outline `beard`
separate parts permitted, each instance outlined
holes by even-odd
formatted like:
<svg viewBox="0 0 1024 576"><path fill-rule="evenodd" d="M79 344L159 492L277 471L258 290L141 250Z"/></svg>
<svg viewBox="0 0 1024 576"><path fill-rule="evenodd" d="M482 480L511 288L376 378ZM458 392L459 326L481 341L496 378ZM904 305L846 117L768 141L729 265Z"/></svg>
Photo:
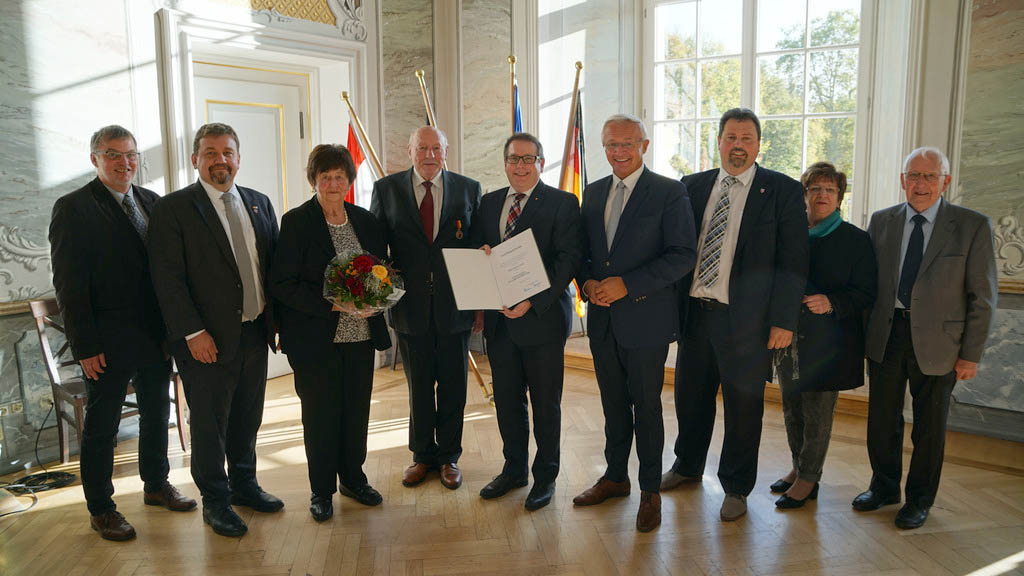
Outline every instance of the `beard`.
<svg viewBox="0 0 1024 576"><path fill-rule="evenodd" d="M218 166L211 167L208 172L212 183L219 185L224 185L231 181L233 175L233 171L229 166L223 165L216 165Z"/></svg>
<svg viewBox="0 0 1024 576"><path fill-rule="evenodd" d="M731 167L736 168L740 168L744 166L747 160L747 155L744 153L740 155L731 153L728 157L727 162Z"/></svg>

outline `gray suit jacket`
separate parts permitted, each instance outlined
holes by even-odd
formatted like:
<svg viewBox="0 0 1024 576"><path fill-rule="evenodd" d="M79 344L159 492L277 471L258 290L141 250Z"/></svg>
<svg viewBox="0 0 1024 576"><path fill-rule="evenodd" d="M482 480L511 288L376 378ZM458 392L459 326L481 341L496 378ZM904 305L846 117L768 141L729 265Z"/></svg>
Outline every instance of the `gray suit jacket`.
<svg viewBox="0 0 1024 576"><path fill-rule="evenodd" d="M958 358L974 362L980 361L996 305L997 277L990 221L985 215L942 200L911 296L911 331L915 354L922 373L930 375L941 375L951 372ZM876 363L883 360L894 314L897 287L900 275L900 256L907 204L903 203L874 213L868 229L878 260L878 292L868 325L866 345L867 356Z"/></svg>

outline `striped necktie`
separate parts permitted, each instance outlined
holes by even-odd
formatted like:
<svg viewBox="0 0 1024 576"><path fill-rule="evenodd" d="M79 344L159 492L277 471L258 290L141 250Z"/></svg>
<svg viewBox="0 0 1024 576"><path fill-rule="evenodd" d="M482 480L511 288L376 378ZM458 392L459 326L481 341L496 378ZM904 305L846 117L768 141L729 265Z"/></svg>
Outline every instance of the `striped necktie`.
<svg viewBox="0 0 1024 576"><path fill-rule="evenodd" d="M719 277L719 267L722 248L727 230L730 205L729 191L732 185L738 182L738 179L732 176L726 176L721 183L720 197L716 205L709 224L701 254L701 262L698 272L698 276L702 284L709 288L715 285Z"/></svg>
<svg viewBox="0 0 1024 576"><path fill-rule="evenodd" d="M502 238L503 241L512 236L521 213L521 202L524 197L525 199L525 194L516 192L514 201L510 209Z"/></svg>

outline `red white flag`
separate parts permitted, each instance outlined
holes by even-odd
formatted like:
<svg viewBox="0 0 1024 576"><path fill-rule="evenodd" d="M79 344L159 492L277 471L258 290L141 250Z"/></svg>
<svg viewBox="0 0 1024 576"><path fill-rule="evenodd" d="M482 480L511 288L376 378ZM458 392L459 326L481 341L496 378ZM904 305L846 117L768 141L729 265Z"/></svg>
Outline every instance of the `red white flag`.
<svg viewBox="0 0 1024 576"><path fill-rule="evenodd" d="M351 121L348 128L347 146L356 168L356 179L352 182L344 201L365 207L369 207L373 184L375 179L372 170L357 136Z"/></svg>

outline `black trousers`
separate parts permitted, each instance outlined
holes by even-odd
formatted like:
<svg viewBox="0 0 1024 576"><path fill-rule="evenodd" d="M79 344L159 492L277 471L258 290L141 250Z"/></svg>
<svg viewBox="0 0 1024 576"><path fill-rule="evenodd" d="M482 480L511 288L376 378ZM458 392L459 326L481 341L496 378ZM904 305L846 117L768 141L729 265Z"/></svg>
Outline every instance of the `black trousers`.
<svg viewBox="0 0 1024 576"><path fill-rule="evenodd" d="M415 462L432 466L457 462L462 452L463 419L467 392L467 383L469 330L452 334L438 334L432 322L429 331L421 335L398 334L398 344L409 389L410 399L410 433L409 446Z"/></svg>
<svg viewBox="0 0 1024 576"><path fill-rule="evenodd" d="M759 447L762 429L765 381L770 375L770 352L761 343L737 342L731 337L729 326L729 311L727 305L713 304L691 298L686 329L678 350L674 392L679 431L674 450L676 457L673 468L677 473L688 476L703 475L715 421L717 392L721 384L724 406L725 434L720 458L718 477L726 494L749 495L756 482Z"/></svg>
<svg viewBox="0 0 1024 576"><path fill-rule="evenodd" d="M256 438L263 414L267 372L268 348L261 319L255 322L243 322L238 353L232 358L208 364L199 363L187 352L177 360L190 410L190 427L192 438L191 474L201 493L204 506L228 506L232 490L247 489L256 485ZM227 460L227 474L223 467Z"/></svg>
<svg viewBox="0 0 1024 576"><path fill-rule="evenodd" d="M590 342L605 420L605 455L607 466L605 477L614 482L628 481L628 460L635 432L639 465L638 481L642 491L659 492L662 469L662 453L664 445L664 427L661 397L664 381L664 369L669 345L641 348L624 348L610 327L604 337L597 338L591 333Z"/></svg>
<svg viewBox="0 0 1024 576"><path fill-rule="evenodd" d="M533 346L517 346L508 335L506 320L500 319L493 338L488 339L488 357L492 369L494 396L498 424L503 443L504 466L503 473L517 479L525 479L527 475L529 436L529 418L527 410L527 391L532 408L534 423L534 435L537 446L532 472L536 482L550 482L556 480L560 464L561 401L564 371L564 342L560 338L554 342Z"/></svg>
<svg viewBox="0 0 1024 576"><path fill-rule="evenodd" d="M114 447L128 385L133 378L137 402L139 406L139 441L138 452L140 476L144 482L144 491L151 492L159 490L168 477L169 467L167 456L169 408L169 389L171 362L167 360L131 369L120 369L108 366L96 381L86 379L88 397L80 452L80 470L87 506L92 516L117 509L112 497L114 491L112 480Z"/></svg>
<svg viewBox="0 0 1024 576"><path fill-rule="evenodd" d="M905 393L908 381L912 398L914 423L912 433L913 450L905 489L907 503L927 508L933 504L940 480L943 461L947 419L951 394L956 380L955 371L937 376L923 374L917 363L914 351L909 320L898 315L894 318L883 361L879 363L869 360L869 408L867 438L868 453L873 473L870 489L885 495L898 495L902 476L903 412Z"/></svg>
<svg viewBox="0 0 1024 576"><path fill-rule="evenodd" d="M319 366L296 369L294 373L295 389L301 401L304 442L311 490L313 494L328 497L337 491L337 481L351 488L357 488L367 484L367 479L362 469L367 453L367 438L372 386L374 352L370 341L334 344L330 353Z"/></svg>

